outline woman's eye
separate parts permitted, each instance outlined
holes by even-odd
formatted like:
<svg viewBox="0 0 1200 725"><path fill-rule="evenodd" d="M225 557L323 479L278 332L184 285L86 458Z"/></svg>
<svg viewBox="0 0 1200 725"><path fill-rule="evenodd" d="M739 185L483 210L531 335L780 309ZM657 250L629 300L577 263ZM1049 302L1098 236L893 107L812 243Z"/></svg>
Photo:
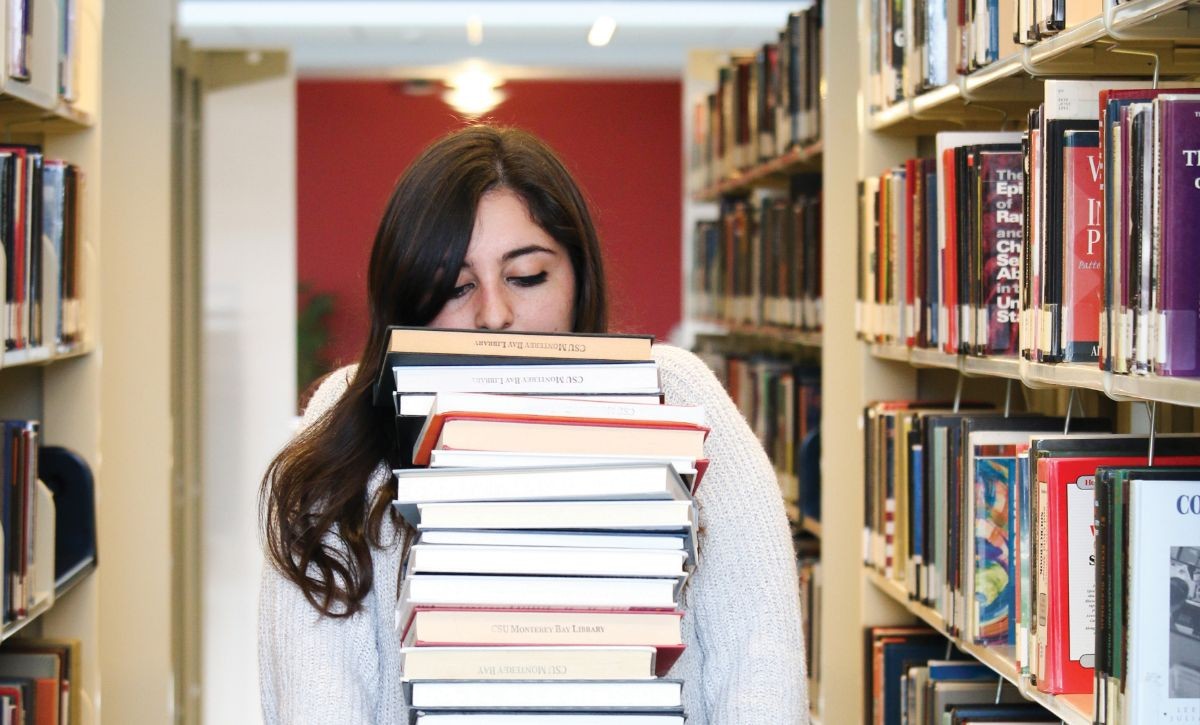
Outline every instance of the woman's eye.
<svg viewBox="0 0 1200 725"><path fill-rule="evenodd" d="M510 282L521 287L531 287L539 285L546 281L548 275L546 270L537 274L510 278Z"/></svg>
<svg viewBox="0 0 1200 725"><path fill-rule="evenodd" d="M458 299L464 296L474 287L474 283L467 283L456 287L452 290L451 299Z"/></svg>

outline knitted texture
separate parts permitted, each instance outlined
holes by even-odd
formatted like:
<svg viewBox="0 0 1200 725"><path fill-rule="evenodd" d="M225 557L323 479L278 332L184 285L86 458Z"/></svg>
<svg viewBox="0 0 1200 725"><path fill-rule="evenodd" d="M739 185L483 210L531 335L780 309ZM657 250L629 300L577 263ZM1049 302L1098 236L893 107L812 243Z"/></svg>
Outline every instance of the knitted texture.
<svg viewBox="0 0 1200 725"><path fill-rule="evenodd" d="M711 464L696 494L700 513L699 562L684 590L682 634L686 649L667 676L684 680L683 701L689 725L785 724L807 722L808 704L796 565L781 498L772 467L748 425L704 363L687 351L664 345L654 345L664 397L669 404L704 406L711 431L704 448ZM298 588L269 564L264 567L259 606L259 667L263 711L265 723L403 723L406 707L400 682L399 636L395 629L395 609L403 535L384 519L384 545L372 551L375 583L358 613L348 618L322 617L306 600ZM329 376L310 400L302 425L311 425L342 396L355 369L349 366ZM369 480L368 495L373 495L391 474L382 464Z"/></svg>

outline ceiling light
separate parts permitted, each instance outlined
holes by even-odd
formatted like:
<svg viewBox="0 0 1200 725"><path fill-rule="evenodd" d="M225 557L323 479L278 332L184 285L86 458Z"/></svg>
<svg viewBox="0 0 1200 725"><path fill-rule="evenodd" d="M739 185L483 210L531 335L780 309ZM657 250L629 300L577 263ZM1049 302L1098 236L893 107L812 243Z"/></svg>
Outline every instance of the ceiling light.
<svg viewBox="0 0 1200 725"><path fill-rule="evenodd" d="M478 46L482 44L483 40L483 22L481 17L477 14L473 14L468 17L466 26L468 43L472 46Z"/></svg>
<svg viewBox="0 0 1200 725"><path fill-rule="evenodd" d="M589 44L595 47L601 47L607 45L610 41L616 29L616 23L613 17L607 16L601 16L596 19L589 32L587 38Z"/></svg>
<svg viewBox="0 0 1200 725"><path fill-rule="evenodd" d="M473 117L489 112L505 99L506 95L500 88L502 81L480 64L473 64L446 81L449 88L443 97L445 101L462 114Z"/></svg>

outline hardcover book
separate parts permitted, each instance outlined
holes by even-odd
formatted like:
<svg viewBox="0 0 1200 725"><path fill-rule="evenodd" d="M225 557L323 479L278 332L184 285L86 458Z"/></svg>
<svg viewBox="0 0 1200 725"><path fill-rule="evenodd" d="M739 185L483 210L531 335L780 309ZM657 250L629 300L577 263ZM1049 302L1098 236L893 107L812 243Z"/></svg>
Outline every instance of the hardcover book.
<svg viewBox="0 0 1200 725"><path fill-rule="evenodd" d="M1156 281L1153 307L1158 317L1154 372L1166 376L1200 376L1200 277L1196 272L1200 267L1200 238L1196 235L1200 225L1200 98L1162 94L1155 100L1157 157L1155 165L1159 195L1155 198L1154 235L1159 253L1153 272Z"/></svg>
<svg viewBox="0 0 1200 725"><path fill-rule="evenodd" d="M1101 296L1103 276L1102 221L1101 215L1102 183L1100 164L1099 134L1094 131L1068 130L1064 135L1064 252L1063 295L1065 302L1062 313L1063 347L1063 362L1097 362L1099 358Z"/></svg>

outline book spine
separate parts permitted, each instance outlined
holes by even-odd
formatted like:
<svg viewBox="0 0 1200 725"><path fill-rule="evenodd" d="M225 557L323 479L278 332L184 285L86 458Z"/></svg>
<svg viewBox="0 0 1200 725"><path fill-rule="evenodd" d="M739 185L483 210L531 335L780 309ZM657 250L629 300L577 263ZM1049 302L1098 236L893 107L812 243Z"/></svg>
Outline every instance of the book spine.
<svg viewBox="0 0 1200 725"><path fill-rule="evenodd" d="M1064 149L1065 180L1064 201L1064 304L1062 309L1063 353L1065 362L1098 362L1099 354L1101 285L1103 280L1101 245L1101 175L1098 134L1091 132L1069 132Z"/></svg>
<svg viewBox="0 0 1200 725"><path fill-rule="evenodd" d="M1017 331L1019 296L1019 267L1021 260L1024 182L1021 168L1023 161L1020 151L987 153L982 155L983 200L981 210L981 280L982 288L981 310L985 317L985 338L982 352L986 354L1012 355L1017 353Z"/></svg>
<svg viewBox="0 0 1200 725"><path fill-rule="evenodd" d="M1155 373L1169 376L1200 376L1200 274L1200 245L1197 241L1197 231L1200 227L1200 101L1161 97L1156 99L1159 146L1157 155L1162 186L1156 190L1161 196L1156 222L1160 230L1158 241L1161 251L1161 260L1157 270L1161 290L1158 314L1158 350Z"/></svg>

